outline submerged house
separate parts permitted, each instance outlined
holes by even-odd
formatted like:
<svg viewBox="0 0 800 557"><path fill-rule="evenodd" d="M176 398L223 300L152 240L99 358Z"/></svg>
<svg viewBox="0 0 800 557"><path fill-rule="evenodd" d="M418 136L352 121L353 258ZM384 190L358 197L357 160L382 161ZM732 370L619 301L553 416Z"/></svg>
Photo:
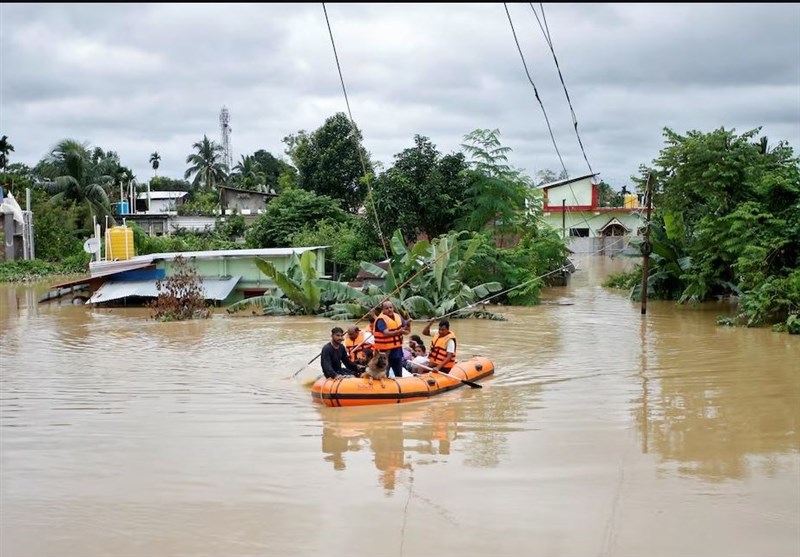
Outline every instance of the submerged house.
<svg viewBox="0 0 800 557"><path fill-rule="evenodd" d="M543 191L543 217L545 222L560 232L562 238L568 238L568 248L575 253L594 253L604 255L613 255L624 251L632 238L639 236L645 223L643 209L634 195L625 196L625 207L602 207L598 206L599 194L599 185L593 181L597 174L590 174L543 184L536 188Z"/></svg>
<svg viewBox="0 0 800 557"><path fill-rule="evenodd" d="M291 264L293 254L300 255L310 250L316 254L316 271L319 276L325 277L325 246L290 248L272 248L161 253L133 256L132 232L130 238L130 247L107 239L106 246L111 247L104 260L90 262L90 277L51 286L55 293L45 297L49 299L81 289L81 298L90 304L141 305L158 296L157 282L176 273L175 262L179 255L194 268L201 279L206 300L223 305L227 305L246 298L258 296L277 289L273 280L261 272L255 262L258 257L268 260L281 272L286 272ZM127 244L127 233L122 244ZM125 252L132 256L125 258Z"/></svg>

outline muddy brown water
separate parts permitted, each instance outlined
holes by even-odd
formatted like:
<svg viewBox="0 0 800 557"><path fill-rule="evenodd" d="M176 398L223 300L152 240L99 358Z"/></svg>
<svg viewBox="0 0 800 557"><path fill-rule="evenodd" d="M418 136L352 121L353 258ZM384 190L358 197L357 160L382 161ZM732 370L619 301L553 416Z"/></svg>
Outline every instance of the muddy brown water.
<svg viewBox="0 0 800 557"><path fill-rule="evenodd" d="M368 408L323 408L312 403L306 381L318 375L318 362L287 380L319 351L334 323L320 318L232 318L221 313L203 322L155 323L144 309L98 309L61 303L36 304L47 285L0 285L0 555L17 556L329 555L546 556L800 555L800 338L763 329L720 328L713 321L732 309L722 303L682 308L668 302L649 302L647 317L624 294L599 287L601 279L625 263L598 257L582 259L569 287L547 290L543 304L532 308L496 308L508 321L453 320L462 358L478 353L493 359L498 373L480 389L463 388L424 402Z"/></svg>

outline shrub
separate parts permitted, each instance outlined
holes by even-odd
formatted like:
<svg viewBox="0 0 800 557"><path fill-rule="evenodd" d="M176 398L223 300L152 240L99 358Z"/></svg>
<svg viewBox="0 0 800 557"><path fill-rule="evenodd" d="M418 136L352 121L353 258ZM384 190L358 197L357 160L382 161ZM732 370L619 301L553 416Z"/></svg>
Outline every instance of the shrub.
<svg viewBox="0 0 800 557"><path fill-rule="evenodd" d="M167 278L158 280L156 286L159 293L157 299L147 305L154 310L151 318L161 321L170 321L209 318L211 313L203 295L202 280L197 274L196 269L181 256L177 256L174 261L175 273Z"/></svg>

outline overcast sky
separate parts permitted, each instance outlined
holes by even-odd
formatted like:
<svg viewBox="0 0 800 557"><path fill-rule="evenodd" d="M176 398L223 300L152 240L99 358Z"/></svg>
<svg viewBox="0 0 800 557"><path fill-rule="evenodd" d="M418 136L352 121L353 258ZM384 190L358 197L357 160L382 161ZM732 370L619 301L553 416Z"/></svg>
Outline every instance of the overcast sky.
<svg viewBox="0 0 800 557"><path fill-rule="evenodd" d="M162 155L160 174L181 179L193 144L205 135L220 140L219 113L223 104L230 110L234 161L261 148L283 157L287 134L319 128L327 117L346 108L321 4L121 4L0 4L0 131L16 147L10 161L34 165L61 139L69 137L116 152L142 181L153 175L147 159L154 150ZM800 152L800 4L543 4L552 40L576 114L589 164L618 190L642 164L651 162L663 146L662 129L711 131L722 126L743 132L761 125L772 143L783 138ZM499 4L326 4L354 118L373 157L388 167L396 154L413 144L414 134L427 135L443 154L458 150L464 134L478 128L499 128L502 142L513 150L509 162L532 176L542 169L561 170L541 109L525 73L503 5ZM529 4L510 4L509 9L527 63L570 177L588 173L553 59Z"/></svg>

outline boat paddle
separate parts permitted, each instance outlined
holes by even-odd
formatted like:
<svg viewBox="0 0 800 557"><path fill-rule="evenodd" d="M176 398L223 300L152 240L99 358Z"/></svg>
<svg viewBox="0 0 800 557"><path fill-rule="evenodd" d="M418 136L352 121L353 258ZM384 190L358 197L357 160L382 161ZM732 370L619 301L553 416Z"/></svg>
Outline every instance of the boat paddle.
<svg viewBox="0 0 800 557"><path fill-rule="evenodd" d="M472 388L482 388L482 385L467 380L461 379L443 371L437 370L433 368L428 367L421 364L413 364L414 367L419 367L430 371L434 373L438 373L449 377L456 380L460 381L465 384L468 385Z"/></svg>

